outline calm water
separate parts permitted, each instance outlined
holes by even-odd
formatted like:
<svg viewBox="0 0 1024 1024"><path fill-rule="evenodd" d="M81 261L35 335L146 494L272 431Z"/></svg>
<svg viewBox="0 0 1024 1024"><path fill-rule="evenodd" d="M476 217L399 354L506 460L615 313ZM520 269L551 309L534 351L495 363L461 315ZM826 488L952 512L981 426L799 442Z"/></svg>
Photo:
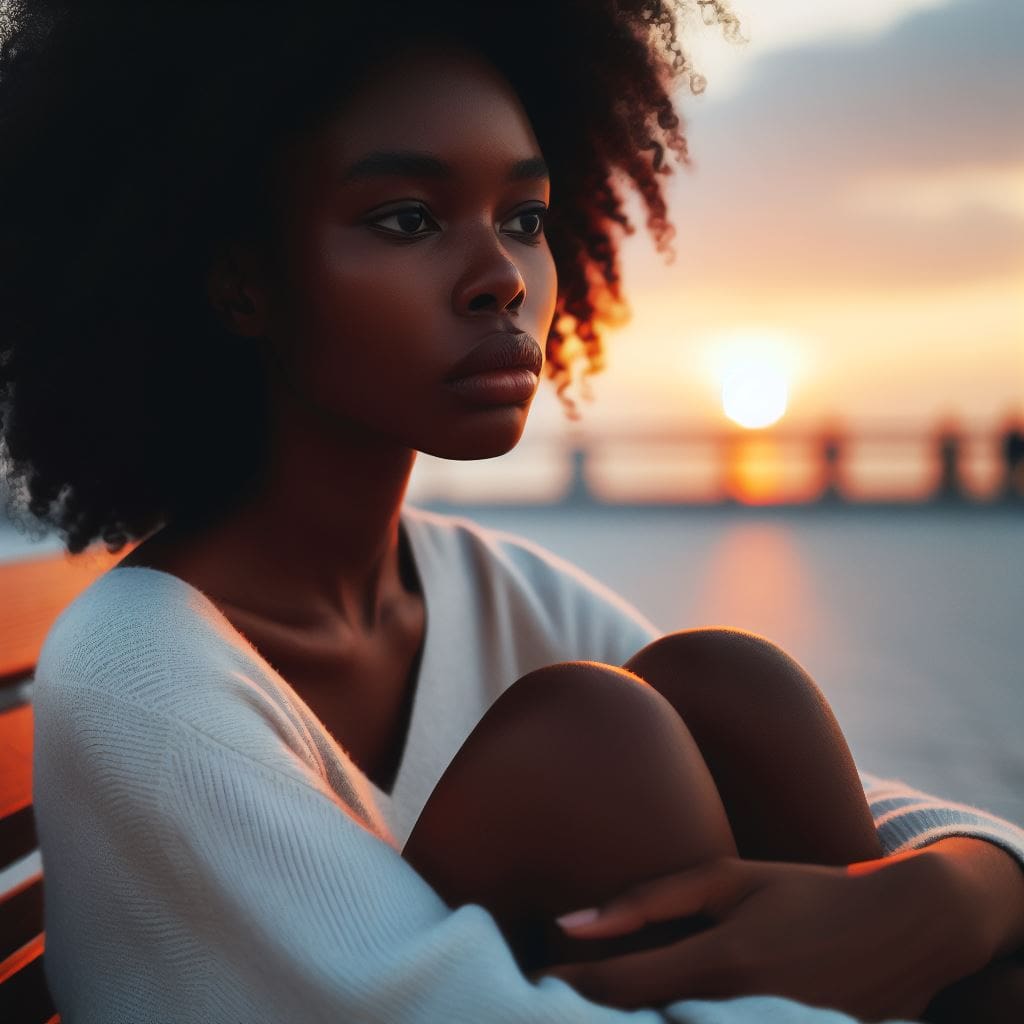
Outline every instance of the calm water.
<svg viewBox="0 0 1024 1024"><path fill-rule="evenodd" d="M455 508L484 524L519 533L569 559L625 596L665 632L705 625L726 625L758 632L782 646L805 667L828 697L860 766L1024 823L1024 517L1007 511L911 509L887 512L848 508L820 512L735 510L603 509L566 511L555 508L510 510ZM19 534L0 531L0 560L54 550L53 541L29 546Z"/></svg>

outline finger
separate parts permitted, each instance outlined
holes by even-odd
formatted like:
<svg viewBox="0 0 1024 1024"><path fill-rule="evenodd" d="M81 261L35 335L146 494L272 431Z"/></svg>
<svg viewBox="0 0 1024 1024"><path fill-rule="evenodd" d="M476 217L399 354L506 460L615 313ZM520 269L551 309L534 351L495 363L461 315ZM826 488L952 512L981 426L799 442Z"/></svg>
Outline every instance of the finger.
<svg viewBox="0 0 1024 1024"><path fill-rule="evenodd" d="M733 858L721 858L689 870L657 878L631 887L623 893L599 906L597 917L589 921L563 923L566 914L556 920L566 933L575 938L605 938L637 931L648 924L701 914L719 917L747 891L749 880L743 862Z"/></svg>
<svg viewBox="0 0 1024 1024"><path fill-rule="evenodd" d="M723 928L711 930L666 946L606 959L559 965L544 969L543 975L558 977L590 1000L625 1009L664 1005L684 998L713 998L744 994L742 965L734 954L727 936L722 936Z"/></svg>

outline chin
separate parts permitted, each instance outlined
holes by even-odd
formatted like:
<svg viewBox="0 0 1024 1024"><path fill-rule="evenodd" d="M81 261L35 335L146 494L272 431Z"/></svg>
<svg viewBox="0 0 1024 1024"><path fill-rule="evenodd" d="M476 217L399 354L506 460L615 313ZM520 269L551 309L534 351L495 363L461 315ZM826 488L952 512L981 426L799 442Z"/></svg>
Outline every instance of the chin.
<svg viewBox="0 0 1024 1024"><path fill-rule="evenodd" d="M528 409L521 406L507 406L489 410L482 410L482 414L468 417L461 423L453 426L444 436L427 445L419 446L418 450L434 457L458 461L470 461L496 458L512 450L519 443L525 427Z"/></svg>

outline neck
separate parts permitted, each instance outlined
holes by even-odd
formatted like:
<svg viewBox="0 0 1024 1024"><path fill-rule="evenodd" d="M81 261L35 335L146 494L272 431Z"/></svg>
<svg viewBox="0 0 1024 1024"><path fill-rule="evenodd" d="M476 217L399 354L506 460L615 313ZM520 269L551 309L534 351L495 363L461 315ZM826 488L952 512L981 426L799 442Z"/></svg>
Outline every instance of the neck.
<svg viewBox="0 0 1024 1024"><path fill-rule="evenodd" d="M410 566L401 564L399 537L400 511L417 452L352 424L325 420L314 409L275 394L273 444L268 471L257 497L186 539L190 563L199 567L209 589L234 607L289 623L340 622L362 633L373 628L388 609L414 589Z"/></svg>

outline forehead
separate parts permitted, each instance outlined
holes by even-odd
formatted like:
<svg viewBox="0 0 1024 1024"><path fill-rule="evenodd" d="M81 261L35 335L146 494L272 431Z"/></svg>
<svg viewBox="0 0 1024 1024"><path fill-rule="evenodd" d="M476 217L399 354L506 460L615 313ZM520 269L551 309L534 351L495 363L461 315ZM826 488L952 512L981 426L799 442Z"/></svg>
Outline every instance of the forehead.
<svg viewBox="0 0 1024 1024"><path fill-rule="evenodd" d="M423 39L386 49L367 74L355 85L317 136L320 144L335 166L347 166L368 152L379 150L417 150L437 152L456 165L494 162L504 176L510 161L541 154L527 114L510 82L482 56L451 43Z"/></svg>

